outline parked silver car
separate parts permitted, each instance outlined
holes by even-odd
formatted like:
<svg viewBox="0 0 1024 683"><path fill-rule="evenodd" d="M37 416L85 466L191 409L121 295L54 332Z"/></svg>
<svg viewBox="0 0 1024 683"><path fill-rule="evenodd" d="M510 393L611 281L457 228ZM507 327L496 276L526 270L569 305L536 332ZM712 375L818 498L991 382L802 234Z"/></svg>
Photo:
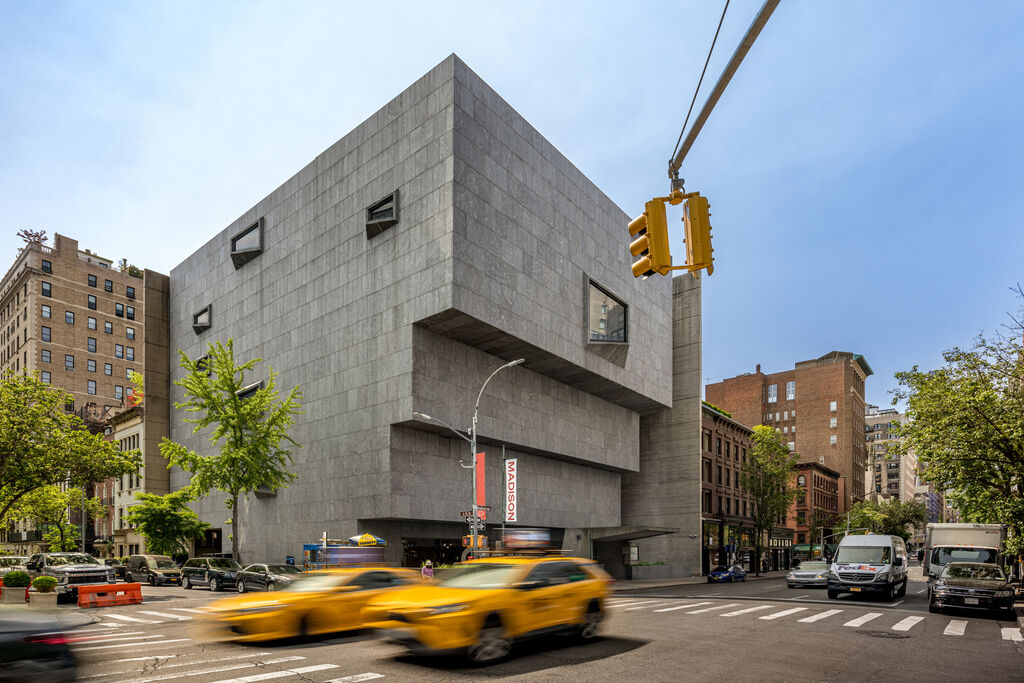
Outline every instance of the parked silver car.
<svg viewBox="0 0 1024 683"><path fill-rule="evenodd" d="M25 565L29 558L25 556L0 556L0 577L12 571L27 571Z"/></svg>
<svg viewBox="0 0 1024 683"><path fill-rule="evenodd" d="M830 566L827 562L819 561L806 561L801 563L787 574L787 584L789 588L804 587L810 586L827 587L828 583L828 571Z"/></svg>

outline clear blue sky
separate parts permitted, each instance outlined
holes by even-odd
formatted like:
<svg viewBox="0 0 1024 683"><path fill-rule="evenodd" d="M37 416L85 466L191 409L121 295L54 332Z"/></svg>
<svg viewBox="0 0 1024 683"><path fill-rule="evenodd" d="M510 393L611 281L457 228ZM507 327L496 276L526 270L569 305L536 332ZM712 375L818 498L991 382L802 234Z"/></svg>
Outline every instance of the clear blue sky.
<svg viewBox="0 0 1024 683"><path fill-rule="evenodd" d="M447 55L456 52L628 213L638 214L646 198L667 192L666 167L721 10L722 2L387 3L321 2L26 3L3 0L0 24L0 263L13 260L22 226L66 234L101 254L165 272ZM689 190L702 191L712 203L716 273L704 282L704 376L713 381L755 368L776 372L834 349L863 353L877 374L868 380L868 401L887 404L894 371L912 366L936 367L944 350L999 327L1020 304L1007 289L1022 278L1024 69L1019 32L1024 23L1024 4L1004 2L820 2L784 0L715 111L682 169ZM759 7L761 1L733 0L704 87L710 88ZM672 247L682 261L681 230L674 229Z"/></svg>

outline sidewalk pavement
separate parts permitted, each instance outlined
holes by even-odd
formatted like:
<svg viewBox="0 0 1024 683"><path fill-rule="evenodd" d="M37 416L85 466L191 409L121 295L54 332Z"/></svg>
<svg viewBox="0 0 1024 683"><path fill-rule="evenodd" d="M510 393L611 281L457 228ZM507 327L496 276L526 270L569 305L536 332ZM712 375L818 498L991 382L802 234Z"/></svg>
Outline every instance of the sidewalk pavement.
<svg viewBox="0 0 1024 683"><path fill-rule="evenodd" d="M625 591L683 585L702 584L707 583L707 576L693 576L662 579L630 580L617 580L613 587L614 591ZM788 570L781 570L762 573L758 576L752 573L747 573L747 581L764 579L783 578L787 575Z"/></svg>

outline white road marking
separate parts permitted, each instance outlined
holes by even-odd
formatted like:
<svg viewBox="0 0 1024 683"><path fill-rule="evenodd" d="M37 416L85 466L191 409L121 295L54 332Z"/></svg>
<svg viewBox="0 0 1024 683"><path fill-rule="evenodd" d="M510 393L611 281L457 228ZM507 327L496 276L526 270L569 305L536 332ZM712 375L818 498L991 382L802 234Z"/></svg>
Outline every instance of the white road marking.
<svg viewBox="0 0 1024 683"><path fill-rule="evenodd" d="M150 648L174 643L190 641L191 639L185 638L183 639L178 639L164 640L146 643L124 643L112 645L95 646L80 648L75 648L76 652L127 647L140 647L142 646Z"/></svg>
<svg viewBox="0 0 1024 683"><path fill-rule="evenodd" d="M81 641L72 639L67 640L71 644L95 644L122 641L130 641L143 640L160 639L164 637L162 634L152 635L144 635L124 636L118 634L110 637L104 636L93 636L84 638Z"/></svg>
<svg viewBox="0 0 1024 683"><path fill-rule="evenodd" d="M312 672L338 668L338 665L330 664L324 664L312 666L285 670L260 674L233 679L227 679L214 682L215 683L250 683L255 681L270 680L270 679L287 677Z"/></svg>
<svg viewBox="0 0 1024 683"><path fill-rule="evenodd" d="M918 623L924 620L924 617L915 617L911 616L904 619L893 626L891 630L898 631L908 631Z"/></svg>
<svg viewBox="0 0 1024 683"><path fill-rule="evenodd" d="M818 614L803 618L797 621L801 623L812 623L829 617L842 612L844 610L836 609L827 610Z"/></svg>
<svg viewBox="0 0 1024 683"><path fill-rule="evenodd" d="M859 627L868 622L878 617L882 616L882 613L876 613L870 612L845 623L844 626L851 627Z"/></svg>
<svg viewBox="0 0 1024 683"><path fill-rule="evenodd" d="M110 629L113 627L123 627L123 624L112 624L104 626L99 626L94 628L84 629L70 629L58 631L39 633L35 635L55 635L62 634L71 636L82 633L100 632L113 633Z"/></svg>
<svg viewBox="0 0 1024 683"><path fill-rule="evenodd" d="M655 604L656 605L645 604L633 607L626 608L624 611L631 611L645 609L649 609L652 607L657 607L662 605L671 604L671 603L660 602Z"/></svg>
<svg viewBox="0 0 1024 683"><path fill-rule="evenodd" d="M188 608L175 608L167 608L173 611L180 611L185 612L205 614L207 610Z"/></svg>
<svg viewBox="0 0 1024 683"><path fill-rule="evenodd" d="M186 621L194 619L193 617L154 611L138 610L138 613L161 617L164 617L182 621Z"/></svg>
<svg viewBox="0 0 1024 683"><path fill-rule="evenodd" d="M897 602L891 604L891 607L895 607L903 603L904 601L905 600L901 600Z"/></svg>
<svg viewBox="0 0 1024 683"><path fill-rule="evenodd" d="M634 601L625 603L621 603L611 606L617 608L630 606L635 605L648 604L655 601L647 600L649 601Z"/></svg>
<svg viewBox="0 0 1024 683"><path fill-rule="evenodd" d="M1016 642L1024 642L1024 636L1022 636L1021 628L1003 627L1001 630L1001 634L1002 640L1006 640Z"/></svg>
<svg viewBox="0 0 1024 683"><path fill-rule="evenodd" d="M810 596L806 595L799 595L792 598L789 598L793 600L802 599Z"/></svg>
<svg viewBox="0 0 1024 683"><path fill-rule="evenodd" d="M965 620L951 620L944 630L943 635L963 636L968 622Z"/></svg>
<svg viewBox="0 0 1024 683"><path fill-rule="evenodd" d="M729 608L738 606L741 603L730 603L732 604L719 605L715 606L687 612L684 614L699 614L707 612L716 610Z"/></svg>
<svg viewBox="0 0 1024 683"><path fill-rule="evenodd" d="M325 683L358 683L364 681L371 680L384 677L384 675L370 672L336 679L332 679Z"/></svg>
<svg viewBox="0 0 1024 683"><path fill-rule="evenodd" d="M927 587L926 587L916 591L916 594L921 594L926 592L927 591Z"/></svg>
<svg viewBox="0 0 1024 683"><path fill-rule="evenodd" d="M771 620L797 613L802 611L806 611L808 608L803 607L799 607L781 611L773 614L760 617L759 618L763 620Z"/></svg>
<svg viewBox="0 0 1024 683"><path fill-rule="evenodd" d="M164 669L215 663L218 662L257 657L272 654L271 652L257 652L208 660L193 661L171 664L161 664L159 669L164 670ZM168 660L171 658L182 656L181 654L165 654L161 655L128 658L117 660L111 660L107 663L113 664L118 663L141 661L158 660ZM124 674L124 672L109 672L79 677L79 680L83 680L92 679Z"/></svg>
<svg viewBox="0 0 1024 683"><path fill-rule="evenodd" d="M725 617L731 617L740 615L761 610L768 609L772 606L768 605L762 605L731 612L719 615Z"/></svg>
<svg viewBox="0 0 1024 683"><path fill-rule="evenodd" d="M153 620L142 619L116 614L108 614L103 616L106 618L111 618L135 623L139 623L154 624L160 622Z"/></svg>
<svg viewBox="0 0 1024 683"><path fill-rule="evenodd" d="M685 608L694 607L711 604L711 602L703 601L704 602L690 603L686 603L667 608L652 610L657 613L674 611Z"/></svg>
<svg viewBox="0 0 1024 683"><path fill-rule="evenodd" d="M293 656L259 662L248 662L217 667L209 669L189 671L139 679L137 678L132 678L133 683L150 683L184 677L200 675L205 675L240 669L304 660L304 656Z"/></svg>

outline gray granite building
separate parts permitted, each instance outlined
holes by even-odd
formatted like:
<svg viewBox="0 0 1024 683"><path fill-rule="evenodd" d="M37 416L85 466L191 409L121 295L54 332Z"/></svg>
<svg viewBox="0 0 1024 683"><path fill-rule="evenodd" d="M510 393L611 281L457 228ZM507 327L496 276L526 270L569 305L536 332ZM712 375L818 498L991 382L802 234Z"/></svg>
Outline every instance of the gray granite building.
<svg viewBox="0 0 1024 683"><path fill-rule="evenodd" d="M279 389L301 384L305 404L291 435L304 447L294 452L297 481L271 495L249 496L240 541L244 560L278 560L301 553L301 544L367 532L386 538L391 562L452 558L467 527L459 514L471 506L471 474L458 463L470 453L464 440L414 414L425 413L467 430L479 389L492 370L520 357L526 363L501 372L489 383L480 403L478 433L486 461L488 535L499 539L503 456L519 458L519 527L547 527L565 547L622 565L624 542L681 529L679 502L685 500L699 529L699 280L677 279L677 306L686 292L685 339L673 339L673 283L659 276L642 282L631 277L625 213L453 54L206 243L171 272L171 347L199 358L211 342L233 338L240 359L260 358L277 372ZM641 437L649 414L665 413L689 393L694 404L674 433L690 439L691 479L676 495L663 490L686 476L667 464L669 437ZM229 551L222 493L196 503L201 516L219 530L219 550ZM170 437L201 453L209 452L208 441L172 413ZM650 547L678 572L690 572L673 541ZM673 364L673 345L686 348L689 370ZM658 481L644 486L645 457ZM172 472L174 488L187 484L187 473ZM181 389L172 386L172 400L182 400Z"/></svg>

